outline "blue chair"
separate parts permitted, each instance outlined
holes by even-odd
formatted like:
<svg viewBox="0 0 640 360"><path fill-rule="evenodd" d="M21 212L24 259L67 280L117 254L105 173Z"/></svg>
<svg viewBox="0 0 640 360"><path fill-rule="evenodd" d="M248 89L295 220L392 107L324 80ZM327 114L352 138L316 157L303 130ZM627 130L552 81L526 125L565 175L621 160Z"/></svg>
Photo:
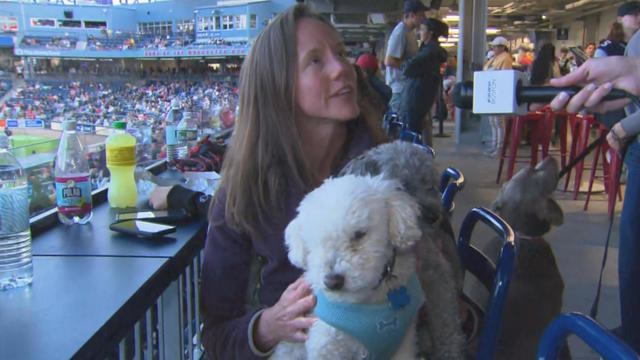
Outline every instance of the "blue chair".
<svg viewBox="0 0 640 360"><path fill-rule="evenodd" d="M489 290L490 298L484 318L484 324L480 336L477 358L479 360L494 360L496 344L500 331L502 316L509 286L513 274L516 251L513 231L507 223L498 216L484 208L479 207L471 210L466 216L462 223L457 245L462 264L466 270L472 274ZM471 235L477 221L481 221L498 234L503 241L501 252L496 267L486 255L470 244Z"/></svg>
<svg viewBox="0 0 640 360"><path fill-rule="evenodd" d="M611 360L639 360L640 356L636 352L593 319L582 314L574 312L560 315L548 326L543 335L538 348L537 360L556 360L559 350L568 335L574 334L580 338L588 345L601 355L604 359Z"/></svg>
<svg viewBox="0 0 640 360"><path fill-rule="evenodd" d="M465 179L463 174L458 170L452 167L448 167L443 173L441 177L440 185L439 189L442 194L442 201L444 209L451 214L455 206L453 200L456 194L464 188L465 183Z"/></svg>
<svg viewBox="0 0 640 360"><path fill-rule="evenodd" d="M411 142L418 145L422 145L422 142L421 135L414 132L405 128L401 132L399 138L399 140Z"/></svg>

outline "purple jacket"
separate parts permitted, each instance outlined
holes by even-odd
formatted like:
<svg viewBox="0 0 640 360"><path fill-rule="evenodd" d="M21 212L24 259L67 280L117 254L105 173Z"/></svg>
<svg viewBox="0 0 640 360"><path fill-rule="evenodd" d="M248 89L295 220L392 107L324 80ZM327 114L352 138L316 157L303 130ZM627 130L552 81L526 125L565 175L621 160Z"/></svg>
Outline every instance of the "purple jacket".
<svg viewBox="0 0 640 360"><path fill-rule="evenodd" d="M254 316L259 309L249 309L248 299L257 297L258 307L269 307L276 303L284 290L302 274L301 270L295 267L289 262L284 241L284 230L290 221L295 217L297 206L309 190L302 191L291 188L283 199L285 203L283 216L279 218L271 217L256 236L252 237L239 233L226 224L225 216L224 188L219 195L212 210L203 263L201 290L201 306L204 317L204 326L202 338L206 351L210 358L218 359L258 359L263 358L253 351L250 344L249 333ZM355 124L347 153L341 161L341 166L375 145L371 135L363 123ZM255 253L261 265L258 286L254 289L249 289L251 264Z"/></svg>

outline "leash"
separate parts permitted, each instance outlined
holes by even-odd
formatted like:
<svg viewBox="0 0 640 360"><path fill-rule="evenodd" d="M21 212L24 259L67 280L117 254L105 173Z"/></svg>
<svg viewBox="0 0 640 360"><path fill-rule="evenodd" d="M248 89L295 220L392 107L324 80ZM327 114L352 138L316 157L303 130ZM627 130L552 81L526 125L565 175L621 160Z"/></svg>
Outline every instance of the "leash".
<svg viewBox="0 0 640 360"><path fill-rule="evenodd" d="M617 193L617 187L611 190L614 191L614 199L613 206L609 220L609 226L603 256L596 293L590 312L590 316L595 319L597 316L601 292L602 280L605 267L607 259L611 235L614 221L615 217L615 209ZM624 145L622 149L621 158L621 162L620 171L616 174L611 175L616 176L618 185L619 184L625 157L626 153L626 145Z"/></svg>
<svg viewBox="0 0 640 360"><path fill-rule="evenodd" d="M608 252L613 225L615 217L615 209L616 201L614 201L609 223L607 235L603 257L599 274L599 278L595 297L590 312L590 316L595 319L597 316L600 298L603 275L608 255ZM605 132L590 144L588 146L584 151L577 156L559 172L558 179L559 180L596 148L606 140L607 132ZM622 171L622 164L621 164L620 171L616 174L611 175L617 177L617 183L619 183ZM624 159L626 152L626 146L624 146L621 155L622 161L621 163L624 163ZM614 197L617 197L617 187L611 191L614 191Z"/></svg>

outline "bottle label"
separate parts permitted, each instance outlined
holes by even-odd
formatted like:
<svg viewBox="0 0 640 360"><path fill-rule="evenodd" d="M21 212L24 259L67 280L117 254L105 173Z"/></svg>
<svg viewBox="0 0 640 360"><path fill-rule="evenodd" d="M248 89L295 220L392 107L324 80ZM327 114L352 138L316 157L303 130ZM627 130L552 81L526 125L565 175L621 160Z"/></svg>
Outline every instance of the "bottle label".
<svg viewBox="0 0 640 360"><path fill-rule="evenodd" d="M179 142L183 142L194 141L197 139L197 130L187 129L180 129L178 130L177 131L177 138Z"/></svg>
<svg viewBox="0 0 640 360"><path fill-rule="evenodd" d="M58 210L61 214L74 216L75 215L82 215L90 212L92 208L91 187L88 174L87 176L71 177L55 177L56 189L56 201Z"/></svg>
<svg viewBox="0 0 640 360"><path fill-rule="evenodd" d="M135 155L135 146L117 147L113 147L107 146L106 151L106 158L107 166L113 165L118 166L128 166L136 164Z"/></svg>
<svg viewBox="0 0 640 360"><path fill-rule="evenodd" d="M176 125L167 125L166 128L166 145L177 145L176 129Z"/></svg>

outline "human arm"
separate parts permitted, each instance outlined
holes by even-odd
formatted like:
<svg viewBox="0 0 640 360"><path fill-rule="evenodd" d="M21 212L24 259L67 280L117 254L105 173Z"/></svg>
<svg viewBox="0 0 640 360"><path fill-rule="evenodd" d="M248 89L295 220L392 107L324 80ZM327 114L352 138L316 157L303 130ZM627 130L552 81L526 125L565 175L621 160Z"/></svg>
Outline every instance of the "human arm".
<svg viewBox="0 0 640 360"><path fill-rule="evenodd" d="M602 102L603 97L609 93L612 88L622 89L636 96L640 95L640 57L631 57L613 56L604 58L590 59L577 69L561 78L551 80L551 85L555 87L563 87L575 85L583 86L582 90L570 98L567 93L562 92L555 97L551 103L551 107L556 110L566 108L568 112L575 113L585 107L595 112L605 112L621 108L629 103L630 99L620 99Z"/></svg>
<svg viewBox="0 0 640 360"><path fill-rule="evenodd" d="M254 248L250 237L233 229L225 220L225 189L219 189L212 210L203 263L201 290L201 309L204 325L202 337L204 346L210 358L221 359L259 359L270 355L269 350L280 341L285 340L293 342L304 341L306 335L301 331L312 325L315 320L302 315L309 313L315 304L315 298L307 284L296 281L285 290L274 306L261 310L247 311L247 295L250 284L249 276Z"/></svg>
<svg viewBox="0 0 640 360"><path fill-rule="evenodd" d="M184 210L193 216L205 218L206 217L211 199L211 197L203 193L191 190L178 185L172 186L157 186L152 192L149 199L149 203L152 208L156 210L171 209L180 210Z"/></svg>
<svg viewBox="0 0 640 360"><path fill-rule="evenodd" d="M392 32L389 38L387 49L384 61L384 64L389 67L400 69L402 68L402 59L405 51L406 43L406 39L403 28L397 26Z"/></svg>

